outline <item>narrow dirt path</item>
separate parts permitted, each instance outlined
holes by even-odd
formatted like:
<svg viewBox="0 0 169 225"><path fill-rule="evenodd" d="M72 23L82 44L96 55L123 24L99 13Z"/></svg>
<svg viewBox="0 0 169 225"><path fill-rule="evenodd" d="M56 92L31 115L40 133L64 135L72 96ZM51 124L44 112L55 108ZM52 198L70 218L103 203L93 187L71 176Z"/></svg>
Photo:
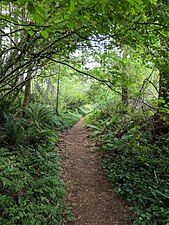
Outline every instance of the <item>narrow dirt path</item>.
<svg viewBox="0 0 169 225"><path fill-rule="evenodd" d="M100 157L96 152L94 148L89 146L88 131L84 127L84 118L83 118L78 122L69 130L63 133L60 143L61 148L64 150L64 154L65 158L63 164L63 178L67 184L68 194L67 198L69 203L69 205L76 204L74 208L75 222L67 223L70 225L123 225L127 224L127 220L129 213L128 204L118 196L114 192L103 171L100 164Z"/></svg>

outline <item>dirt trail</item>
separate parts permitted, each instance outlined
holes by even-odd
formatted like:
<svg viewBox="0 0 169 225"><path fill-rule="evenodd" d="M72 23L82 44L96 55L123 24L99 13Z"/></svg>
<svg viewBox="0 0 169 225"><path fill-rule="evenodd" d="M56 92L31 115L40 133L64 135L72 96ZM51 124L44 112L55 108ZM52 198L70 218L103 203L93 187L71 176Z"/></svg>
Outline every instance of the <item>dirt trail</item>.
<svg viewBox="0 0 169 225"><path fill-rule="evenodd" d="M96 152L94 148L89 145L88 132L84 127L84 118L83 118L78 122L69 130L63 133L62 136L60 145L64 152L65 159L63 165L63 178L67 184L68 194L67 198L70 205L75 203L74 212L77 221L66 224L73 225L125 225L129 214L129 210L126 202L119 197L115 194L102 169L100 163L100 157Z"/></svg>

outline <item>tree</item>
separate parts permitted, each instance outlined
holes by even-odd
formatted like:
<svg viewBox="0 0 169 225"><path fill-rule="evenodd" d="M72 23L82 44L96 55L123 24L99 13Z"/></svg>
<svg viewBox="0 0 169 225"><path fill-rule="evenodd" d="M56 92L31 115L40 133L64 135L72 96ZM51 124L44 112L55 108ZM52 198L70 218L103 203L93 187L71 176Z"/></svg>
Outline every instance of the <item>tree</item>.
<svg viewBox="0 0 169 225"><path fill-rule="evenodd" d="M10 17L6 4L10 3L4 0L1 4L3 14L1 19L2 45L2 58L3 62L2 71L0 79L0 83L1 99L12 91L22 87L23 83L18 84L18 80L25 72L30 65L33 65L35 71L39 71L52 59L56 59L55 61L62 64L69 64L69 54L80 48L94 48L94 46L104 43L107 47L111 49L116 47L119 48L124 45L130 46L136 50L142 47L146 53L143 57L152 62L159 70L160 77L159 81L159 99L163 98L164 106L168 105L168 96L167 92L168 84L168 50L168 6L166 1L146 0L135 0L113 1L105 0L96 2L92 0L86 2L82 1L77 2L73 0L65 2L61 0L56 2L52 0L36 1L19 0L11 3L16 7L13 13L13 17ZM99 80L112 88L112 84L107 78ZM8 40L9 44L5 45L3 40ZM18 43L14 40L17 36ZM21 16L24 12L25 16Z"/></svg>
<svg viewBox="0 0 169 225"><path fill-rule="evenodd" d="M57 84L56 100L56 114L59 115L59 96L60 92L59 94L60 90L60 72L61 68L60 67L60 63L58 66L58 71Z"/></svg>
<svg viewBox="0 0 169 225"><path fill-rule="evenodd" d="M30 98L31 92L31 69L33 68L30 68L32 67L28 68L26 79L25 84L26 82L25 86L24 97L22 107L23 105L23 108L27 106L28 106Z"/></svg>
<svg viewBox="0 0 169 225"><path fill-rule="evenodd" d="M74 3L74 1L69 2L61 1L56 2L52 0L50 1L23 1L20 0L11 2L7 1L3 1L1 5L3 13L1 20L2 54L3 61L0 81L1 99L12 91L22 87L23 83L16 82L26 71L29 66L33 65L35 71L37 71L49 62L49 57L57 57L65 62L69 54L77 49L79 44L85 45L90 44L89 37L92 37L94 32L93 29L95 25L93 20L90 21L92 13L95 10L96 4L90 1L84 5L81 1L79 5ZM11 4L15 9L12 13L12 18L6 5ZM8 44L5 44L6 40Z"/></svg>
<svg viewBox="0 0 169 225"><path fill-rule="evenodd" d="M143 0L134 1L125 1L117 3L116 10L115 12L113 11L114 7L113 3L107 7L109 18L112 23L111 30L113 39L112 42L118 46L122 44L126 44L136 49L140 46L142 46L145 52L144 57L148 58L148 60L155 64L159 71L159 99L162 98L163 100L163 106L168 104L168 96L167 92L169 79L168 78L168 43L168 28L169 30L168 18L169 14L167 2L165 1L141 1ZM115 14L113 18L111 14Z"/></svg>

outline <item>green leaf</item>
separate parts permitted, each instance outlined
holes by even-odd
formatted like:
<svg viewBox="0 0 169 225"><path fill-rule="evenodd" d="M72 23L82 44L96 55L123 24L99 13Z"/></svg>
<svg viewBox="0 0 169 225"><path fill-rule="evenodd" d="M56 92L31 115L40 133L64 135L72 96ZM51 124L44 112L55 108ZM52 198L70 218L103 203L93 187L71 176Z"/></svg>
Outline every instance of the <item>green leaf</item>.
<svg viewBox="0 0 169 225"><path fill-rule="evenodd" d="M105 13L105 9L107 4L107 0L104 0L102 3L102 9L103 13Z"/></svg>
<svg viewBox="0 0 169 225"><path fill-rule="evenodd" d="M30 31L27 32L31 35L29 36L33 36L35 33L35 32L30 30Z"/></svg>
<svg viewBox="0 0 169 225"><path fill-rule="evenodd" d="M41 33L44 38L48 38L49 34L47 30L42 30Z"/></svg>
<svg viewBox="0 0 169 225"><path fill-rule="evenodd" d="M37 6L34 6L36 11L41 15L41 16L46 17L46 13L45 9L41 6L39 5L35 5Z"/></svg>
<svg viewBox="0 0 169 225"><path fill-rule="evenodd" d="M27 0L18 0L19 4L22 6L26 4Z"/></svg>
<svg viewBox="0 0 169 225"><path fill-rule="evenodd" d="M63 21L61 19L57 19L53 22L55 23L59 23Z"/></svg>
<svg viewBox="0 0 169 225"><path fill-rule="evenodd" d="M74 0L70 0L70 10L71 12L74 11L75 7L75 3Z"/></svg>
<svg viewBox="0 0 169 225"><path fill-rule="evenodd" d="M141 0L128 0L129 3L134 6L134 5L138 5L143 4L143 1Z"/></svg>
<svg viewBox="0 0 169 225"><path fill-rule="evenodd" d="M139 15L135 17L133 21L134 22L135 22L139 21L142 17L142 15Z"/></svg>
<svg viewBox="0 0 169 225"><path fill-rule="evenodd" d="M23 29L29 31L30 27L28 26L24 26Z"/></svg>
<svg viewBox="0 0 169 225"><path fill-rule="evenodd" d="M36 21L37 22L41 24L42 26L44 23L44 21L42 17L39 13L38 11L39 9L39 6L37 11L36 8L37 10L37 6L34 6L33 3L29 2L28 5L28 10L31 14L32 16Z"/></svg>
<svg viewBox="0 0 169 225"><path fill-rule="evenodd" d="M39 22L42 26L44 24L44 20L43 19L38 13L35 13L32 15L33 17L36 21L37 22Z"/></svg>
<svg viewBox="0 0 169 225"><path fill-rule="evenodd" d="M32 14L34 14L36 11L33 4L30 2L28 2L28 7L27 7L29 12Z"/></svg>
<svg viewBox="0 0 169 225"><path fill-rule="evenodd" d="M3 6L4 5L7 5L11 2L9 1L2 1Z"/></svg>

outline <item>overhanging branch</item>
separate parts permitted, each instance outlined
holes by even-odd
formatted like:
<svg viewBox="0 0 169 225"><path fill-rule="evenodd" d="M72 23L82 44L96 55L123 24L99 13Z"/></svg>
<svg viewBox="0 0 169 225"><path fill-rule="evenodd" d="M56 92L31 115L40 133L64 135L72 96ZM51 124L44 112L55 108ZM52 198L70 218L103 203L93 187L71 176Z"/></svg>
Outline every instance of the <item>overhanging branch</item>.
<svg viewBox="0 0 169 225"><path fill-rule="evenodd" d="M122 94L119 90L118 92L114 87L113 89L113 83L112 83L108 80L100 79L86 72L80 70L67 63L57 60L54 59L49 57L46 57L47 59L60 64L65 65L79 73L84 75L87 76L91 77L91 78L100 82L108 87L110 88L108 89L110 89L119 95L122 96ZM145 105L152 109L154 109L151 105L146 102L141 98L139 98L139 100L135 98L131 97L128 97L131 99L135 101L136 101L136 100L141 102ZM151 73L147 79L149 79L154 71L156 69L154 68Z"/></svg>
<svg viewBox="0 0 169 225"><path fill-rule="evenodd" d="M49 57L45 57L48 59L52 61L60 64L65 65L77 72L89 77L93 78L93 79L98 81L107 85L108 84L110 84L110 81L103 79L98 78L86 72L80 70L67 63L57 60L54 59Z"/></svg>

